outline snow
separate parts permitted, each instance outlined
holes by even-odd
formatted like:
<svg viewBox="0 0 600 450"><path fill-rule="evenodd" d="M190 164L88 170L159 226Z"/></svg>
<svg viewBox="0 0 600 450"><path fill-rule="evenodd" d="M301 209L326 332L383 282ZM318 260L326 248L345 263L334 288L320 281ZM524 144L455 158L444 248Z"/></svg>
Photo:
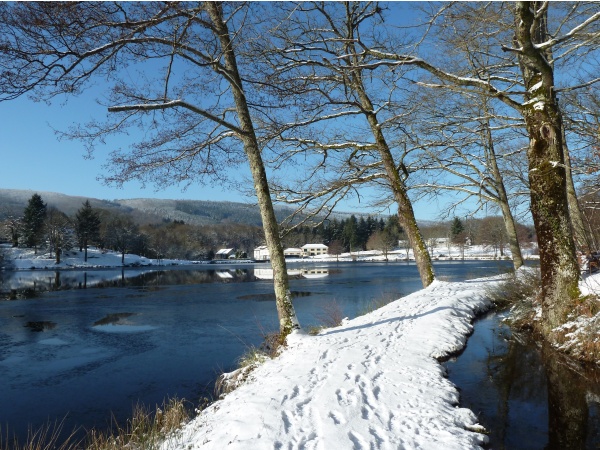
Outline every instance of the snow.
<svg viewBox="0 0 600 450"><path fill-rule="evenodd" d="M537 83L529 89L529 92L535 92L541 88L543 84L543 81L540 81Z"/></svg>
<svg viewBox="0 0 600 450"><path fill-rule="evenodd" d="M472 411L458 406L459 395L455 386L444 377L444 370L437 359L453 354L464 347L475 315L491 306L485 295L486 287L501 282L499 277L455 283L436 281L426 289L400 299L361 317L346 321L339 327L327 329L314 337L298 331L289 336L287 346L278 357L266 361L249 374L248 379L238 388L210 406L163 444L163 449L329 449L333 448L362 449L479 449L488 440Z"/></svg>
<svg viewBox="0 0 600 450"><path fill-rule="evenodd" d="M507 245L503 250L503 255L501 255L499 249L492 246L478 245L465 245L463 249L454 244L450 244L444 239L437 239L435 245L427 245L434 261L463 260L477 260L510 259L512 255ZM348 252L337 255L318 255L310 257L307 259L322 261L349 261L355 259L361 261L384 261L385 257L382 251L376 250L360 251ZM539 259L539 255L537 255L537 247L535 243L530 244L521 248L524 259ZM396 249L387 253L387 261L405 261L407 258L407 250ZM412 249L408 249L408 259L414 262L414 255ZM306 258L301 259L291 259L287 262L301 262L306 260ZM401 248L405 248L406 244L400 240Z"/></svg>
<svg viewBox="0 0 600 450"><path fill-rule="evenodd" d="M88 248L88 262L84 261L83 252L75 251L67 251L62 254L60 264L56 264L54 255L44 251L36 254L33 249L15 248L4 246L3 249L6 259L10 261L12 268L16 270L39 269L59 269L82 268L103 268L129 266L179 265L182 264L198 264L198 261L187 261L163 259L159 260L151 259L131 254L125 254L125 260L123 265L121 261L121 253L115 252L108 250L101 250L94 247Z"/></svg>

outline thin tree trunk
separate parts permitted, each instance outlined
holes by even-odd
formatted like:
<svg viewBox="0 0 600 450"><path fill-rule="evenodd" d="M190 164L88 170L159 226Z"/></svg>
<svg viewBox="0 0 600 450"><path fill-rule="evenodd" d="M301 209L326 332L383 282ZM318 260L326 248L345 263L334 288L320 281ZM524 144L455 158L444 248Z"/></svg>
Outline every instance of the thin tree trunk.
<svg viewBox="0 0 600 450"><path fill-rule="evenodd" d="M414 254L416 264L424 287L429 286L435 279L431 257L420 231L414 215L414 211L404 183L401 178L386 140L384 136L370 100L363 88L360 76L355 74L355 89L359 95L360 100L376 142L379 153L381 158L396 202L398 206L398 215L399 221L407 236Z"/></svg>
<svg viewBox="0 0 600 450"><path fill-rule="evenodd" d="M567 182L567 196L570 216L574 234L575 242L577 247L587 253L591 251L590 245L591 243L584 224L584 220L576 193L572 173L570 155L566 139L564 123L561 120L562 125L561 130L563 145L563 149Z"/></svg>
<svg viewBox="0 0 600 450"><path fill-rule="evenodd" d="M486 160L489 164L494 180L494 186L498 196L498 202L501 209L506 230L515 270L520 268L523 264L523 259L518 239L515 221L509 204L508 197L501 172L498 166L492 134L489 126L489 122L485 121L484 128L487 142L486 149ZM487 114L487 106L485 110Z"/></svg>
<svg viewBox="0 0 600 450"><path fill-rule="evenodd" d="M540 5L535 2L518 2L516 9L516 37L520 50L519 57L527 94L522 110L530 140L528 149L529 177L531 196L531 210L538 239L542 285L542 311L543 319L548 331L563 323L580 293L578 288L579 270L575 255L575 248L568 205L565 168L563 151L561 114L555 95L553 70L542 50L533 44L541 42L547 37L545 17L535 17L533 10Z"/></svg>
<svg viewBox="0 0 600 450"><path fill-rule="evenodd" d="M225 67L228 73L240 127L245 132L241 137L250 167L253 179L265 235L266 244L269 250L274 276L274 286L280 329L280 333L282 341L293 330L300 327L293 307L286 266L285 259L279 233L279 228L273 207L265 169L242 84L227 26L222 17L221 3L206 2L205 4L219 37L222 50L224 55Z"/></svg>
<svg viewBox="0 0 600 450"><path fill-rule="evenodd" d="M390 185L395 200L398 206L398 216L400 225L404 229L414 253L415 261L423 286L427 287L435 280L432 261L425 242L418 227L410 199L404 182L401 178L398 169L379 123L372 103L365 89L360 61L353 42L355 29L352 15L348 9L348 3L346 3L348 29L349 35L348 54L354 55L348 61L352 69L350 74L349 85L357 93L361 106L369 124Z"/></svg>

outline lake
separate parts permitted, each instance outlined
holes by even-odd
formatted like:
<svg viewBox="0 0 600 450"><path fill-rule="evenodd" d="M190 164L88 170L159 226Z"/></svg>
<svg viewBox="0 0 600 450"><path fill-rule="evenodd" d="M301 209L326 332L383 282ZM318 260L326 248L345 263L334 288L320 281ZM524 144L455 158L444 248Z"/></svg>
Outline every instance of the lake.
<svg viewBox="0 0 600 450"><path fill-rule="evenodd" d="M273 295L270 266L263 264L245 265L207 265L158 268L9 272L0 272L0 291L4 297L17 299L0 302L0 376L3 388L0 392L0 424L3 430L9 429L22 439L30 425L36 428L48 421L64 420L64 429L70 431L76 427L105 429L113 416L119 421L129 417L133 406L138 403L154 406L168 397L176 396L197 404L202 397L211 395L215 378L222 372L234 369L237 358L251 346L259 346L264 334L277 329L277 317ZM318 325L324 309L334 301L348 318L352 318L368 309L371 303L384 299L395 299L421 289L421 283L414 264L361 262L299 263L288 264L296 311L302 326ZM435 267L437 277L452 281L494 274L512 267L509 261L436 262Z"/></svg>

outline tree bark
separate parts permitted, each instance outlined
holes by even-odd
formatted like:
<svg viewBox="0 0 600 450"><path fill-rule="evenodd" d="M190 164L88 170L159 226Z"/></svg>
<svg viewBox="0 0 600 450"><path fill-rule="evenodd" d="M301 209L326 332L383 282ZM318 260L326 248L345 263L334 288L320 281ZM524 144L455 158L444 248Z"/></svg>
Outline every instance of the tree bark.
<svg viewBox="0 0 600 450"><path fill-rule="evenodd" d="M575 248L568 206L566 179L563 149L561 116L554 89L554 73L543 50L534 46L547 38L545 15L535 16L537 2L518 2L516 8L516 39L520 49L519 55L522 74L527 92L522 111L529 136L528 154L531 209L538 240L542 283L542 312L547 331L563 323L575 300L580 294L578 287L579 271L575 255Z"/></svg>
<svg viewBox="0 0 600 450"><path fill-rule="evenodd" d="M515 270L519 269L523 264L523 259L518 239L514 217L510 208L508 197L501 172L498 166L492 134L488 122L484 127L486 135L487 145L487 152L486 159L490 165L490 169L494 179L494 184L498 197L498 202L501 209L506 230Z"/></svg>
<svg viewBox="0 0 600 450"><path fill-rule="evenodd" d="M570 155L566 139L564 123L561 132L562 136L564 157L567 181L567 195L569 211L574 234L575 242L578 248L582 250L586 253L597 249L592 249L590 240L585 227L583 217L575 189L572 173Z"/></svg>
<svg viewBox="0 0 600 450"><path fill-rule="evenodd" d="M244 150L248 160L253 179L264 230L266 243L269 250L274 277L274 287L279 321L281 340L283 341L292 330L300 328L293 306L286 265L280 238L279 229L273 207L265 169L242 84L241 78L239 74L236 59L226 23L223 21L221 3L205 2L206 7L219 38L224 57L225 67L228 73L241 131L240 137L243 142Z"/></svg>

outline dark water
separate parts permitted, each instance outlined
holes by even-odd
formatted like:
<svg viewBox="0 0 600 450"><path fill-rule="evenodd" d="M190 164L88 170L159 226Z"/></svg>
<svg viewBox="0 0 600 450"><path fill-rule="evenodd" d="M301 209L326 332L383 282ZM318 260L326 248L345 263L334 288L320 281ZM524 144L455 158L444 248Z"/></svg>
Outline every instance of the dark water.
<svg viewBox="0 0 600 450"><path fill-rule="evenodd" d="M600 370L583 367L548 347L537 345L525 336L511 335L510 329L500 321L504 315L495 313L476 321L474 334L469 339L465 351L455 360L446 363L449 379L458 386L461 394L461 405L471 409L478 415L480 423L489 431L490 448L515 450L536 449L561 450L600 449Z"/></svg>
<svg viewBox="0 0 600 450"><path fill-rule="evenodd" d="M0 426L23 437L29 425L35 428L47 422L64 419L64 429L70 431L75 427L107 427L113 415L119 420L127 418L136 402L153 406L169 396L183 397L195 404L212 390L212 384L220 371L233 369L237 358L250 346L260 346L263 334L278 328L268 265L252 266L197 266L167 270L132 269L122 270L0 272L0 292L16 300L0 302ZM366 309L370 302L383 298L397 298L422 288L414 265L405 263L328 263L310 265L290 264L296 311L302 326L316 325L324 306L334 300L348 317L353 317ZM436 263L437 275L451 281L493 274L510 267L508 262L476 261Z"/></svg>

